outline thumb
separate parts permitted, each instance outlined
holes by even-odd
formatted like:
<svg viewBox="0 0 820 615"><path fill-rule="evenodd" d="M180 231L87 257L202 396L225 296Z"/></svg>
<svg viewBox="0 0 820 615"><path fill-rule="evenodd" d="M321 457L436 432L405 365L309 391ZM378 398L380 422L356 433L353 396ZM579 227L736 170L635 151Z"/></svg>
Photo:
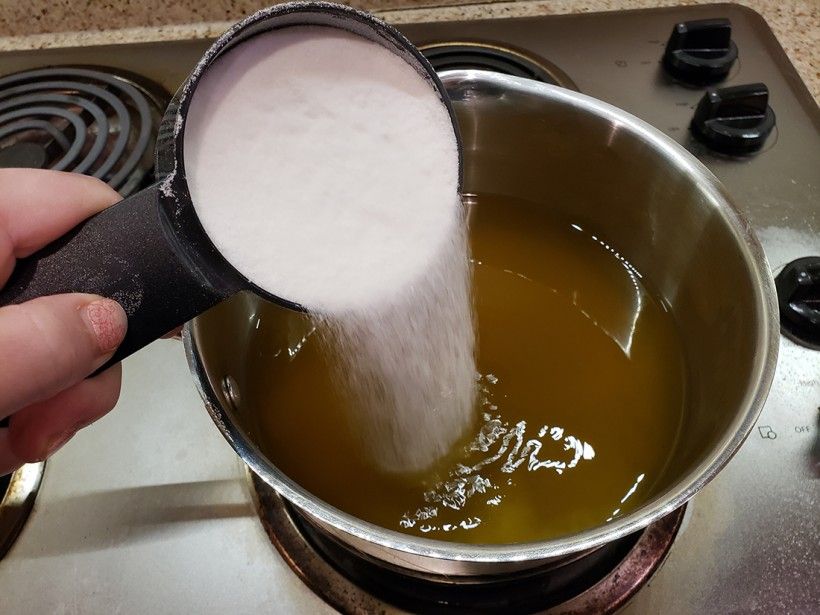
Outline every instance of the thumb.
<svg viewBox="0 0 820 615"><path fill-rule="evenodd" d="M119 304L112 300L85 294L65 294L38 298L22 304L0 308L0 379L0 419L21 408L53 396L89 375L108 360L121 342L127 329L127 317Z"/></svg>

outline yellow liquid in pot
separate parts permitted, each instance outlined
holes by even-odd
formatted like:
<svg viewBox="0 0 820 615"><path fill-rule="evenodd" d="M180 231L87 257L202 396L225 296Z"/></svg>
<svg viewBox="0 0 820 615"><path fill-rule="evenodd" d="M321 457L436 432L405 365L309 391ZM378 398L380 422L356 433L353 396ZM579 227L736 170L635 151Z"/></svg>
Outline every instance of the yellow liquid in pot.
<svg viewBox="0 0 820 615"><path fill-rule="evenodd" d="M252 417L251 430L261 449L280 469L312 493L340 509L382 527L429 538L468 543L514 543L554 538L603 524L644 503L664 471L681 424L684 402L684 367L676 325L670 313L645 290L639 273L603 238L536 205L492 195L471 196L471 233L479 349L480 390L474 424L448 456L418 475L384 474L372 463L348 424L345 398L332 386L329 360L306 318L269 305L260 313L249 351L241 414Z"/></svg>

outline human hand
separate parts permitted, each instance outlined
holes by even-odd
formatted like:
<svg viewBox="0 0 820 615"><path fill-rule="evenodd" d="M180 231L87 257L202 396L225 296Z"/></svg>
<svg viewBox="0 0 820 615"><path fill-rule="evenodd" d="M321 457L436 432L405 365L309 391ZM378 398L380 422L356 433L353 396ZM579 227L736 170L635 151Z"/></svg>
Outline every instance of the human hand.
<svg viewBox="0 0 820 615"><path fill-rule="evenodd" d="M119 395L121 372L119 364L92 378L86 378L109 360L126 333L127 318L122 308L114 301L89 294L66 294L38 298L22 304L0 307L0 420L9 417L8 427L0 428L0 476L26 463L44 459L68 441L77 430L97 420L113 407ZM9 279L17 259L31 254L64 234L88 217L120 200L120 196L106 184L93 178L77 174L29 169L0 169L0 288Z"/></svg>

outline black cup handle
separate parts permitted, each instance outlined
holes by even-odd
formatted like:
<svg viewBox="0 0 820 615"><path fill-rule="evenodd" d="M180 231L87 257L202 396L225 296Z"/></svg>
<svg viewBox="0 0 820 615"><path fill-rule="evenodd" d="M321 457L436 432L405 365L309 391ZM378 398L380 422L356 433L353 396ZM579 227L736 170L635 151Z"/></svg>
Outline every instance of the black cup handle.
<svg viewBox="0 0 820 615"><path fill-rule="evenodd" d="M0 306L20 303L42 296L74 292L92 293L118 301L128 315L128 330L124 340L109 362L100 371L123 359L226 298L239 289L215 288L200 270L188 259L170 230L160 203L161 192L158 183L127 198L88 219L64 236L30 256L18 261L10 279L0 291Z"/></svg>

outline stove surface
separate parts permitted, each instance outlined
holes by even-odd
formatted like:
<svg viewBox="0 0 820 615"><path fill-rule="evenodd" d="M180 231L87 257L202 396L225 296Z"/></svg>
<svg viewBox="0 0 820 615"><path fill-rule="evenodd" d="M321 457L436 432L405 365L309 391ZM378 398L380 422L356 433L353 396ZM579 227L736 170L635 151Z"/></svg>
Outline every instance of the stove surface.
<svg viewBox="0 0 820 615"><path fill-rule="evenodd" d="M48 462L34 509L20 537L0 564L0 609L3 613L330 612L330 608L296 577L271 544L258 518L243 466L212 424L192 384L180 343L160 341L126 361L122 397L114 413L79 434ZM766 24L757 14L734 4L518 19L405 25L400 27L415 43L479 42L521 53L582 91L634 113L683 144L720 178L757 231L774 273L797 257L820 254L820 111ZM820 605L820 354L782 337L777 372L766 407L744 446L720 475L693 499L665 564L622 612L631 613L809 613ZM688 126L704 88L681 85L666 77L659 61L674 23L713 17L730 18L740 57L722 86L764 82L778 122L760 153L741 159L714 154L689 136ZM187 41L0 53L0 75L57 64L105 65L143 75L174 92L209 42Z"/></svg>

